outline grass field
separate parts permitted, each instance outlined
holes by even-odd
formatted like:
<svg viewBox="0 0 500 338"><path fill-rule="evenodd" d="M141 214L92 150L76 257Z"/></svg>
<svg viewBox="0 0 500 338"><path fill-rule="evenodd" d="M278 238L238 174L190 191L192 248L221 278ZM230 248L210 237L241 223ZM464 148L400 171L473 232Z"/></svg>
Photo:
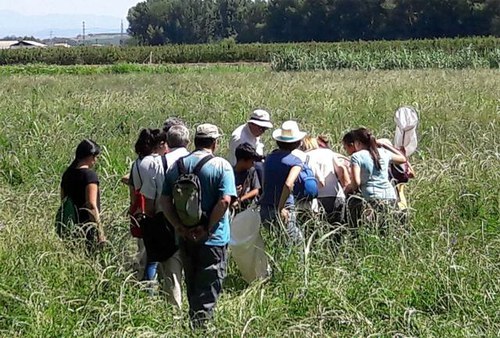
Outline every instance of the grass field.
<svg viewBox="0 0 500 338"><path fill-rule="evenodd" d="M332 255L321 236L313 237L303 265L296 255L270 241L267 249L273 260L274 275L271 280L246 287L231 264L224 294L218 306L215 325L209 335L222 337L405 336L500 336L500 236L499 231L500 169L500 70L353 71L278 73L267 71L215 71L162 74L90 75L3 75L0 79L0 222L5 226L0 233L0 336L60 337L71 336L191 336L186 311L175 311L159 297L149 298L132 278L128 262L134 247L126 228L127 189L118 182L134 157L133 143L140 127L159 126L167 116L181 116L190 123L213 122L226 133L219 153L225 154L228 136L256 106L269 109L276 124L293 117L310 133L327 133L337 142L348 129L362 125L372 128L379 137L393 137L392 111L403 103L416 105L421 117L419 152L412 157L418 177L407 186L412 209L410 228L380 237L372 229L362 228L357 238L348 238L338 252ZM105 148L97 169L102 182L103 218L111 244L94 259L66 248L53 231L53 216L58 206L59 180L65 167L70 161L76 144L84 137L92 137ZM271 149L270 135L266 135L267 149ZM321 234L322 223L315 224Z"/></svg>

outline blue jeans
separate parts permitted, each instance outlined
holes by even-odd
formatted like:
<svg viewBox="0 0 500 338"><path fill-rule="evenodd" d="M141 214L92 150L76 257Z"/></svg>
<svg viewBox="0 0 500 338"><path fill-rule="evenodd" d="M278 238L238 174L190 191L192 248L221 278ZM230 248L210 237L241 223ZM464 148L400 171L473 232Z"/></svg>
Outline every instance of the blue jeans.
<svg viewBox="0 0 500 338"><path fill-rule="evenodd" d="M158 262L148 262L145 268L143 280L146 281L152 281L155 279L157 272Z"/></svg>
<svg viewBox="0 0 500 338"><path fill-rule="evenodd" d="M285 225L286 233L291 241L292 244L297 245L302 244L304 240L303 234L300 228L297 226L295 206L288 206L287 209L289 212L289 217ZM261 205L260 211L261 221L265 228L269 230L276 230L279 220L279 215L277 209L272 205Z"/></svg>

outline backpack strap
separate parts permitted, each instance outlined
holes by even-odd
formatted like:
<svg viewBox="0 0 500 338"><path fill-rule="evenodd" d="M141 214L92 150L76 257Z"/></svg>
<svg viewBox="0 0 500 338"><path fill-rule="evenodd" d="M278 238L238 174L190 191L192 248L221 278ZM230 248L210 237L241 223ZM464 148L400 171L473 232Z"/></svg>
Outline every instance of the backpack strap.
<svg viewBox="0 0 500 338"><path fill-rule="evenodd" d="M189 155L186 156L181 158L177 160L178 174L179 176L187 174L187 171L184 163L184 159Z"/></svg>
<svg viewBox="0 0 500 338"><path fill-rule="evenodd" d="M193 174L197 175L198 176L201 170L205 164L209 161L215 157L211 154L209 154L202 158L196 165L193 170Z"/></svg>
<svg viewBox="0 0 500 338"><path fill-rule="evenodd" d="M163 156L162 154L161 158L164 171L164 173L165 175L168 169L168 165L167 160L164 154Z"/></svg>

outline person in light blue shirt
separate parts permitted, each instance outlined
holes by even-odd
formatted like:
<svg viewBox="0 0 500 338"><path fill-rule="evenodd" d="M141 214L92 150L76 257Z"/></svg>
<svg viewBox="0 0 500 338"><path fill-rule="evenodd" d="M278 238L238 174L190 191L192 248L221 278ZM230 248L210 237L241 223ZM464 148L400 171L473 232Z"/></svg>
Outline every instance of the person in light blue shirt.
<svg viewBox="0 0 500 338"><path fill-rule="evenodd" d="M395 190L389 179L388 169L391 162L401 164L406 162L406 158L402 155L390 152L383 148L379 148L375 138L367 128L360 128L351 131L343 137L343 143L345 150L351 155L351 167L352 177L351 184L345 189L349 193L353 193L359 190L365 200L371 204L377 210L385 210L396 203L396 195Z"/></svg>
<svg viewBox="0 0 500 338"><path fill-rule="evenodd" d="M213 156L217 146L220 135L218 128L210 124L203 124L197 127L194 143L196 150L187 156L179 159L166 174L165 179L162 202L165 215L176 231L180 238L179 243L180 252L185 274L186 288L189 305L189 313L193 327L204 327L212 315L218 298L222 290L222 284L226 275L227 259L227 248L230 238L229 216L228 209L232 202L237 196L233 169L229 162L222 158ZM179 161L183 161L185 169L192 173L197 164L207 156L211 157L202 167L198 174L201 190L201 208L206 218L201 224L192 228L187 228L180 219L173 203L173 186L179 176Z"/></svg>

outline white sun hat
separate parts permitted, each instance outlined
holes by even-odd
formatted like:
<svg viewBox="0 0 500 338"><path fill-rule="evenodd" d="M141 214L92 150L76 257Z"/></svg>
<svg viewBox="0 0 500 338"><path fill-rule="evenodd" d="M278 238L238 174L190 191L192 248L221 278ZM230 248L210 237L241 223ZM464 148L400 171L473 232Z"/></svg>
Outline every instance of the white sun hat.
<svg viewBox="0 0 500 338"><path fill-rule="evenodd" d="M266 111L262 109L258 109L253 111L248 122L259 126L265 128L269 129L273 127L273 125L270 120L270 114Z"/></svg>
<svg viewBox="0 0 500 338"><path fill-rule="evenodd" d="M280 142L291 143L299 141L303 139L307 134L306 132L300 131L299 127L296 121L288 120L283 123L280 129L274 130L272 134L273 139Z"/></svg>

